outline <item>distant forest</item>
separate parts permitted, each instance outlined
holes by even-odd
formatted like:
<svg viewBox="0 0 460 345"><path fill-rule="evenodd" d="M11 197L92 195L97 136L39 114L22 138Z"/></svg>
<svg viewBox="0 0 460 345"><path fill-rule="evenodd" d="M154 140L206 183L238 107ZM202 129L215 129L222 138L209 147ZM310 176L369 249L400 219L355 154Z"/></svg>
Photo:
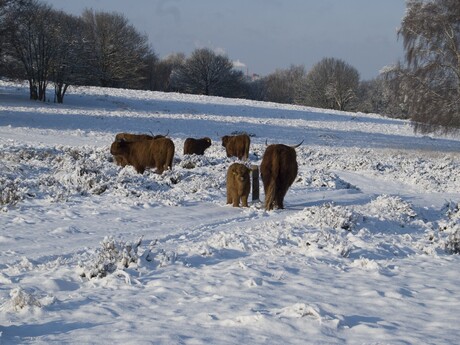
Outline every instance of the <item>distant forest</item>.
<svg viewBox="0 0 460 345"><path fill-rule="evenodd" d="M121 14L86 10L79 16L67 14L37 0L0 0L0 77L28 81L31 100L63 103L68 87L85 85L209 95L293 104L340 110L382 114L391 117L411 119L415 130L420 132L455 131L460 128L460 2L456 0L409 0L398 34L403 41L405 52L404 61L398 61L373 80L361 80L357 69L343 60L332 57L324 58L308 70L302 65L293 65L287 69L279 69L266 76L248 76L234 67L232 60L207 48L197 49L188 56L182 53L173 53L161 60L149 45L147 36L142 34Z"/></svg>

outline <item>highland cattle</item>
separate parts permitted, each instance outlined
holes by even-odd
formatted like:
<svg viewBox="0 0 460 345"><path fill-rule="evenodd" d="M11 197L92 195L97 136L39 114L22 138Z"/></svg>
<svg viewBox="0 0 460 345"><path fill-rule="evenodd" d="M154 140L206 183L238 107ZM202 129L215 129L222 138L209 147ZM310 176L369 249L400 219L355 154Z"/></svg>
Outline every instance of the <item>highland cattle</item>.
<svg viewBox="0 0 460 345"><path fill-rule="evenodd" d="M115 141L126 141L130 142L146 140L151 140L161 138L165 138L165 136L163 135L156 135L154 136L146 134L135 134L124 132L122 132L115 135ZM122 156L116 155L114 155L114 157L116 164L123 167L127 165L129 164L124 160Z"/></svg>
<svg viewBox="0 0 460 345"><path fill-rule="evenodd" d="M204 155L205 150L211 146L212 142L210 138L209 137L205 137L200 139L191 138L187 138L184 143L184 148L183 152L185 156L185 154L189 154Z"/></svg>
<svg viewBox="0 0 460 345"><path fill-rule="evenodd" d="M157 174L162 174L164 170L172 169L175 147L173 141L168 138L160 138L152 140L130 141L120 140L112 143L110 151L113 156L122 158L126 165L132 165L138 173L142 174L146 168L156 168Z"/></svg>
<svg viewBox="0 0 460 345"><path fill-rule="evenodd" d="M244 165L239 163L234 163L228 168L227 175L227 179L226 183L227 189L227 204L231 204L235 207L240 207L240 200L243 207L248 207L248 198L250 191L251 184L250 179L250 169Z"/></svg>
<svg viewBox="0 0 460 345"><path fill-rule="evenodd" d="M247 134L242 134L238 135L230 136L227 135L222 137L222 145L226 150L227 157L231 157L234 156L241 160L247 160L249 156L250 138Z"/></svg>
<svg viewBox="0 0 460 345"><path fill-rule="evenodd" d="M295 146L289 146L281 144L272 144L267 147L263 156L260 168L261 177L263 182L265 195L265 209L268 211L276 207L279 209L284 209L284 198L289 188L296 178L298 171L298 166L295 148L301 145L302 142Z"/></svg>

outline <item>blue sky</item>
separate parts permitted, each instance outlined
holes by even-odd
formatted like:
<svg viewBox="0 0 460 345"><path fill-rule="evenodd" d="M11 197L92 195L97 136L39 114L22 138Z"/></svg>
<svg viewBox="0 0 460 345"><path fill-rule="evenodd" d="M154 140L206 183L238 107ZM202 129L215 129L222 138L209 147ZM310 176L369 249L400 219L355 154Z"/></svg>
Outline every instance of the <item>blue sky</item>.
<svg viewBox="0 0 460 345"><path fill-rule="evenodd" d="M382 67L393 64L403 56L402 42L397 38L397 31L405 12L405 0L130 0L43 0L57 9L78 15L86 8L121 13L142 33L147 34L152 47L161 59L171 53L184 52L188 57L194 49L206 47L225 54L231 59L239 62L245 72L267 75L278 69L286 69L292 64L305 66L307 70L324 57L333 57L342 59L360 71L361 79L369 79L377 76Z"/></svg>

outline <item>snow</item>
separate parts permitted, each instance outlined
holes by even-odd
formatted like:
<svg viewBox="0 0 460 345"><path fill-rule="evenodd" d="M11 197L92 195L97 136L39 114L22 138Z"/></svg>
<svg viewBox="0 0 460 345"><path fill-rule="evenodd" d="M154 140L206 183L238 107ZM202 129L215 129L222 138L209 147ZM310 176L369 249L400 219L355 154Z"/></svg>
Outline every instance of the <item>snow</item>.
<svg viewBox="0 0 460 345"><path fill-rule="evenodd" d="M236 99L89 87L72 88L62 104L30 102L26 86L0 80L0 344L454 344L460 336L457 316L460 312L460 277L458 273L460 242L460 181L458 177L460 138L416 135L408 122L371 114L351 113ZM263 208L264 193L246 209L226 205L225 171L234 160L226 157L219 137L244 130L251 135L250 163L259 165L267 142L293 145L305 140L296 150L300 171L285 200L286 209L267 212ZM119 168L112 162L109 147L116 133L123 132L166 134L176 143L174 168L160 176L149 170L140 176L132 167ZM214 142L203 157L182 155L185 138L209 136Z"/></svg>

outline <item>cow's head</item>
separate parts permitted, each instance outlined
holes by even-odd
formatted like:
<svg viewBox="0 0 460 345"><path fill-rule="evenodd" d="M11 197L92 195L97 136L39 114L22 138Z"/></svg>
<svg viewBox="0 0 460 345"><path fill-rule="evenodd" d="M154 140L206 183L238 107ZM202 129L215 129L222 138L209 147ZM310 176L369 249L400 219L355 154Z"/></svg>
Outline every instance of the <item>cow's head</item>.
<svg viewBox="0 0 460 345"><path fill-rule="evenodd" d="M226 147L228 142L230 138L230 137L226 135L222 137L222 146Z"/></svg>
<svg viewBox="0 0 460 345"><path fill-rule="evenodd" d="M113 142L111 146L110 151L112 155L120 155L126 153L128 150L128 144L125 140L121 139L122 140L117 140Z"/></svg>

